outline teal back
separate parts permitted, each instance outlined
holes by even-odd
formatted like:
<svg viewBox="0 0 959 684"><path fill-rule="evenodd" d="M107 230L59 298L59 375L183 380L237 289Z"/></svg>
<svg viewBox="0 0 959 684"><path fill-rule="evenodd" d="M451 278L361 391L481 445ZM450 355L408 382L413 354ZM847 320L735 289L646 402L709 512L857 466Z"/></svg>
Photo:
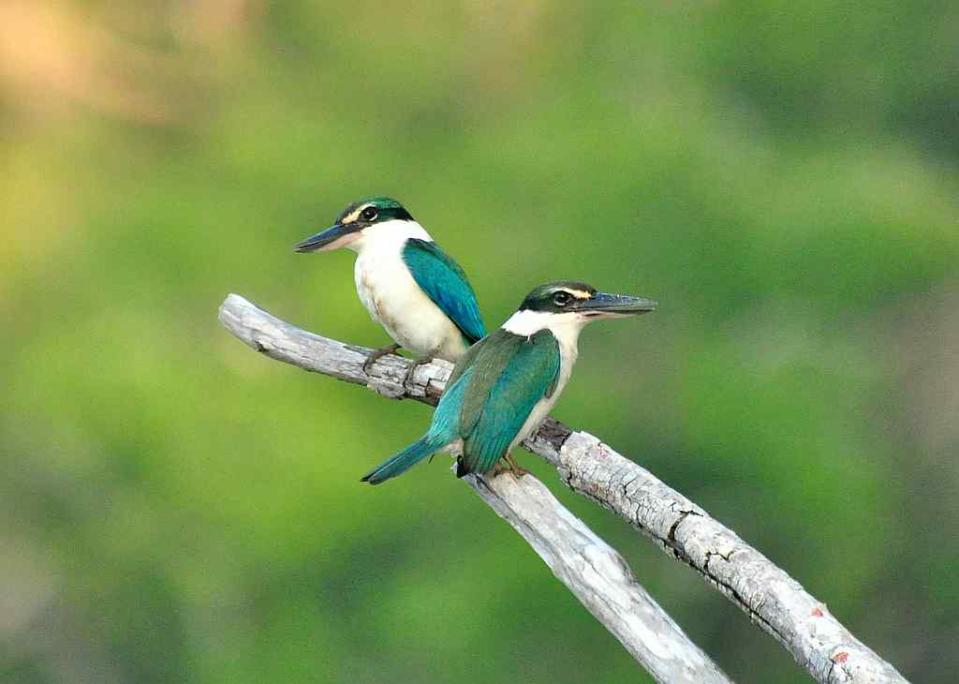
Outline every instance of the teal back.
<svg viewBox="0 0 959 684"><path fill-rule="evenodd" d="M459 329L469 344L473 344L485 336L486 332L479 310L475 294L460 266L440 249L435 243L414 238L408 240L403 249L403 258L417 284L429 297L453 322Z"/></svg>
<svg viewBox="0 0 959 684"><path fill-rule="evenodd" d="M463 443L460 472L487 472L503 457L536 404L550 392L558 375L560 364L560 351L555 337L547 330L540 331L528 338L498 329L472 348L461 360L451 379L462 394L456 401L460 404L458 431ZM466 385L465 390L460 390L460 385Z"/></svg>

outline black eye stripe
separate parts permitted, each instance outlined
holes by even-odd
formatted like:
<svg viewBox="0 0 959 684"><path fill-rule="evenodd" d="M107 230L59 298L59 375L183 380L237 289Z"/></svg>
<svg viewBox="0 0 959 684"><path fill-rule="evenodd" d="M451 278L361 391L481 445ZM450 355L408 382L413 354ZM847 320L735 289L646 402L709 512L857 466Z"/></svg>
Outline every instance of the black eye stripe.
<svg viewBox="0 0 959 684"><path fill-rule="evenodd" d="M377 208L373 206L369 206L364 208L361 212L361 217L368 221L372 221L377 217L378 213Z"/></svg>
<svg viewBox="0 0 959 684"><path fill-rule="evenodd" d="M553 294L553 302L559 306L565 306L572 300L572 296L567 292L563 291L559 291Z"/></svg>

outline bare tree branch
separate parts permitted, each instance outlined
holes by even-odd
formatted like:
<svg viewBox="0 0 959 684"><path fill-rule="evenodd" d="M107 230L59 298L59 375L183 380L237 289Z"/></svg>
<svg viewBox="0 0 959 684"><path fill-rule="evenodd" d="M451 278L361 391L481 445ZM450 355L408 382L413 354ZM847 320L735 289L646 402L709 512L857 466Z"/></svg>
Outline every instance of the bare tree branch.
<svg viewBox="0 0 959 684"><path fill-rule="evenodd" d="M694 503L588 433L573 430L550 418L524 445L556 467L565 485L616 513L653 540L670 555L688 564L748 615L750 619L776 638L817 681L832 683L906 682L896 670L856 638L795 580ZM366 376L361 367L369 350L308 333L268 314L237 295L229 295L220 308L220 320L233 334L263 354L302 368L366 386L394 399L408 397L434 404L448 379L451 365L441 361L417 367L412 379L404 385L410 362L397 356L382 357Z"/></svg>
<svg viewBox="0 0 959 684"><path fill-rule="evenodd" d="M513 527L542 558L553 572L581 602L659 682L725 683L730 681L706 655L692 643L682 630L636 580L624 559L559 502L540 481L530 473L518 479L507 473L496 477L469 475L465 479L479 496Z"/></svg>

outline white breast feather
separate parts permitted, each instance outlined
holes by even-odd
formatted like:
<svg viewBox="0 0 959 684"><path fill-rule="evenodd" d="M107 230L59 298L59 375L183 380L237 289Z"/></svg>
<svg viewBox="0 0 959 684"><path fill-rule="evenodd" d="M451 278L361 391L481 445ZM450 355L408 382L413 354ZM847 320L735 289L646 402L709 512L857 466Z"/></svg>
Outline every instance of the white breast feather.
<svg viewBox="0 0 959 684"><path fill-rule="evenodd" d="M402 257L402 250L407 240L413 238L432 241L429 235L418 223L410 221L389 221L366 228L361 238L349 247L359 253L354 270L357 293L373 320L381 324L396 342L418 356L436 356L454 362L467 348L458 328L421 289L412 277Z"/></svg>

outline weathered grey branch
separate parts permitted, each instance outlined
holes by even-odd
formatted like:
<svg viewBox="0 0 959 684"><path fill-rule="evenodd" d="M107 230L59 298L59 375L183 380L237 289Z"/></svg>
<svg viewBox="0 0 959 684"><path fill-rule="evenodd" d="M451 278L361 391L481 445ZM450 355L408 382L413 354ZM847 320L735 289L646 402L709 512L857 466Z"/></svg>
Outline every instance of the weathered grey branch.
<svg viewBox="0 0 959 684"><path fill-rule="evenodd" d="M518 479L509 474L494 477L466 476L466 480L479 496L513 527L543 559L553 572L581 602L659 682L718 683L730 681L702 651L692 643L682 630L635 579L624 559L559 502L540 481L530 474Z"/></svg>
<svg viewBox="0 0 959 684"><path fill-rule="evenodd" d="M765 630L777 639L818 682L906 682L895 669L857 639L795 580L694 503L588 433L573 430L549 418L525 446L555 466L566 486L615 512L652 539L669 554L693 568ZM220 320L237 337L268 356L310 370L369 387L392 398L408 397L435 404L449 375L450 365L442 361L418 367L407 385L403 384L411 362L396 356L382 357L368 377L361 367L369 350L314 335L273 317L237 295L229 295L220 308Z"/></svg>

